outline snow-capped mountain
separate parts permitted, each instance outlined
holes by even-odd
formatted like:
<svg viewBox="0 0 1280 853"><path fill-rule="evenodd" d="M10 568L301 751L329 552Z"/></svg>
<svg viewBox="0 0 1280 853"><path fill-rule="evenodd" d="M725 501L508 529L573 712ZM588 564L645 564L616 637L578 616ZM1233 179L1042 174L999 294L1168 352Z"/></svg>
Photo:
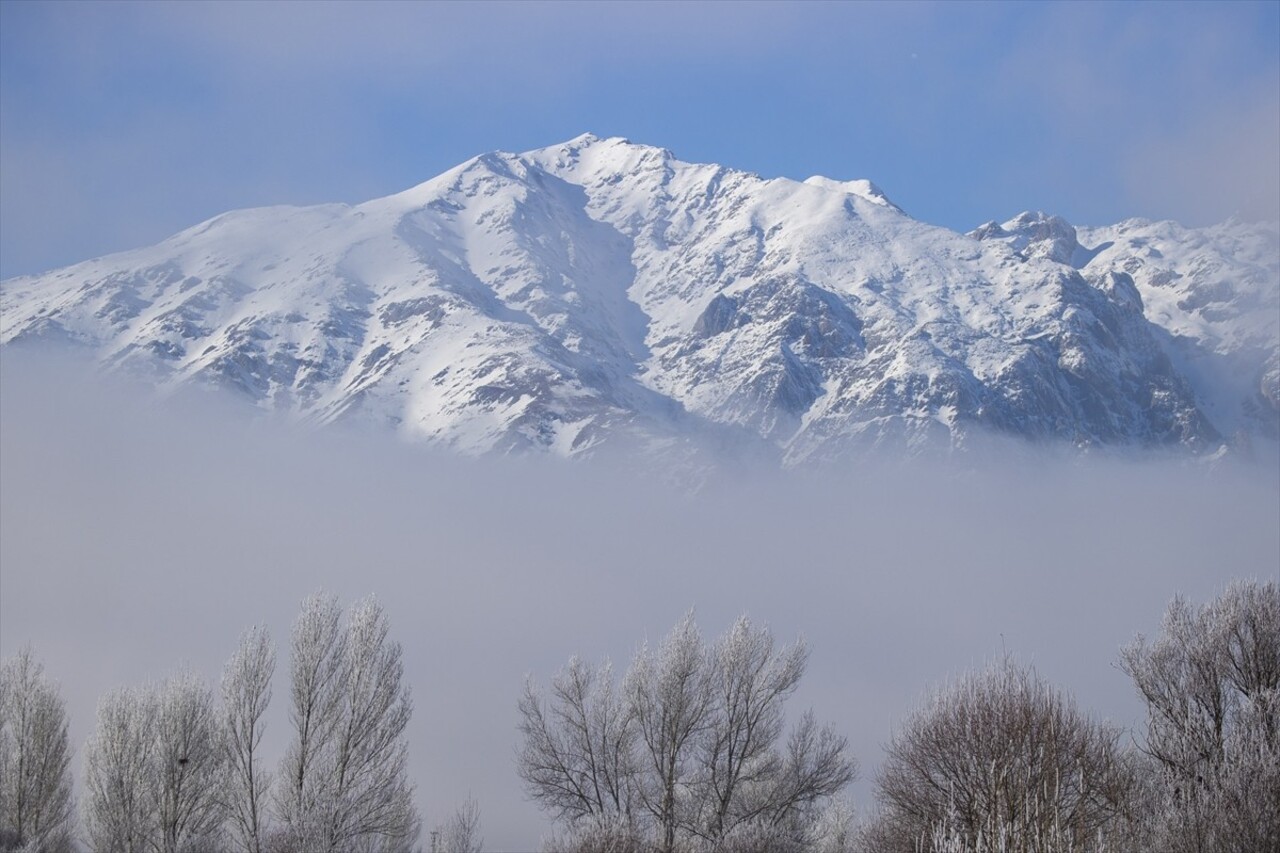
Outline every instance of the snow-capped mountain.
<svg viewBox="0 0 1280 853"><path fill-rule="evenodd" d="M166 389L194 382L230 386L263 407L315 422L364 419L470 453L532 448L573 456L613 442L751 444L774 450L788 464L834 457L869 444L956 445L983 429L1037 440L1210 448L1240 428L1275 435L1280 401L1280 244L1275 227L1229 223L1202 231L1138 221L1078 231L1060 219L1032 213L964 235L913 220L869 181L765 179L721 166L684 163L663 149L586 135L566 143L521 154L487 153L405 192L354 206L276 207L227 213L149 247L3 283L0 344L55 338L87 346L109 367L145 372Z"/></svg>

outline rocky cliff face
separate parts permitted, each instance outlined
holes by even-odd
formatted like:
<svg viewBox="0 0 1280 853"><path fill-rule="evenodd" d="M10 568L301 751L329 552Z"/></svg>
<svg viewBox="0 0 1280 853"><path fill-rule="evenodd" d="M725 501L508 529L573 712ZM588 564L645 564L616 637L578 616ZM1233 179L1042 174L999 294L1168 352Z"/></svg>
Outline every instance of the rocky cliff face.
<svg viewBox="0 0 1280 853"><path fill-rule="evenodd" d="M912 220L869 181L769 180L720 166L683 163L663 149L589 136L525 154L486 154L400 194L362 204L239 211L220 216L154 246L4 283L0 343L56 339L89 347L104 365L147 374L164 389L205 382L230 387L262 407L315 423L364 419L468 453L538 450L572 456L635 441L654 449L689 442L762 447L788 464L833 458L875 445L952 447L986 430L1039 441L1209 448L1239 429L1275 435L1279 389L1276 228L1231 223L1197 231L1163 222L1078 230L1056 217L1028 214L963 235ZM1221 375L1249 375L1225 389Z"/></svg>
<svg viewBox="0 0 1280 853"><path fill-rule="evenodd" d="M1126 221L1113 226L1075 229L1059 218L1026 212L1002 225L990 223L971 233L980 239L1001 241L1028 257L1048 257L1080 270L1087 279L1100 285L1124 277L1131 283L1146 320L1154 327L1162 350L1195 390L1198 406L1224 434L1256 433L1280 438L1280 276L1280 232L1275 224L1249 224L1231 221L1205 229L1186 229L1172 222Z"/></svg>

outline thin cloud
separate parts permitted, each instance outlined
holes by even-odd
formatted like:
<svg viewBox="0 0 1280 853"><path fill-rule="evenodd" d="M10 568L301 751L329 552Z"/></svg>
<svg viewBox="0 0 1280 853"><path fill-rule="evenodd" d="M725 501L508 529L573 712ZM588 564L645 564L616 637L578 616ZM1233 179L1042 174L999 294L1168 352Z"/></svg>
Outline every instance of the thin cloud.
<svg viewBox="0 0 1280 853"><path fill-rule="evenodd" d="M1104 224L1121 215L1177 219L1190 227L1208 225L1237 214L1254 220L1280 217L1280 173L1275 152L1280 149L1280 59L1258 33L1274 29L1274 9L1255 4L1106 7L1098 4L1061 4L1048 7L1044 17L1004 60L1000 96L1042 117L1042 163L1028 162L1022 165L1049 173L1029 176L1032 181L1076 186L1058 212L1085 224Z"/></svg>
<svg viewBox="0 0 1280 853"><path fill-rule="evenodd" d="M1228 204L1245 180L1219 176L1215 198L1181 191L1172 210L1160 182L1191 157L1205 175L1242 154L1214 141L1257 128L1258 103L1276 102L1277 57L1257 36L1274 22L1273 5L1199 6L874 4L457 4L106 3L0 4L0 169L4 178L0 276L33 272L158 240L226 209L276 203L355 202L403 189L489 149L523 150L562 141L588 129L670 147L681 157L801 179L815 173L873 179L914 215L962 230L1033 207L1097 225L1138 213L1202 221L1260 206L1250 199ZM1265 137L1243 152L1266 196Z"/></svg>
<svg viewBox="0 0 1280 853"><path fill-rule="evenodd" d="M1187 225L1205 225L1234 215L1248 220L1280 221L1280 105L1280 91L1270 86L1232 99L1215 110L1207 110L1179 134L1150 134L1140 148L1129 151L1126 189L1147 216L1175 218Z"/></svg>

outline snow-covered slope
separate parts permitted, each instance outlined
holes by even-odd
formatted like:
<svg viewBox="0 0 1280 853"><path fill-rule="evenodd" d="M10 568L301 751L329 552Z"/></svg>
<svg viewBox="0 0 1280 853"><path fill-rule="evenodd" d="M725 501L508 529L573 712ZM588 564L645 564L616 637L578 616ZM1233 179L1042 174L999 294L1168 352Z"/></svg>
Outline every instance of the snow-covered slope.
<svg viewBox="0 0 1280 853"><path fill-rule="evenodd" d="M955 446L977 429L1082 444L1214 446L1241 418L1215 420L1208 393L1171 339L1192 334L1205 351L1276 353L1274 232L1230 224L1200 232L1140 223L1082 232L1084 251L1069 224L1031 215L966 236L910 219L869 181L771 180L720 166L683 163L663 149L589 136L521 155L488 153L405 192L362 204L238 211L218 217L153 246L3 283L0 343L62 338L91 348L105 365L148 373L164 388L205 381L235 388L261 406L314 422L365 419L470 453L536 448L569 456L628 441L659 448L684 442L759 445L794 465L878 444ZM1143 314L1165 279L1142 251L1156 241L1189 294L1209 287L1203 306ZM1204 310L1220 292L1201 271L1217 263L1221 280L1254 296L1230 300L1233 314Z"/></svg>
<svg viewBox="0 0 1280 853"><path fill-rule="evenodd" d="M1197 404L1223 434L1256 432L1280 438L1280 227L1275 223L1254 224L1230 221L1204 229L1187 229L1175 223L1132 219L1112 226L1075 229L1060 218L1025 212L1000 226L991 222L972 233L979 238L1000 240L1028 257L1047 257L1080 269L1084 277L1097 282L1110 275L1129 275L1140 295L1147 320L1155 326L1163 349L1197 393Z"/></svg>

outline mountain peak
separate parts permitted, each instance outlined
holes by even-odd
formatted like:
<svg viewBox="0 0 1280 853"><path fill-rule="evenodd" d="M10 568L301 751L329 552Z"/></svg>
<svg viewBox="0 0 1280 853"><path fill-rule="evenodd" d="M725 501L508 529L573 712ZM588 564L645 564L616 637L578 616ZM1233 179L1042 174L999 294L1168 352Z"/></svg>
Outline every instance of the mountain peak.
<svg viewBox="0 0 1280 853"><path fill-rule="evenodd" d="M902 212L901 208L894 204L876 184L869 180L863 179L857 179L842 181L822 176L811 176L802 183L841 193L851 194L877 205Z"/></svg>
<svg viewBox="0 0 1280 853"><path fill-rule="evenodd" d="M1040 257L1071 266L1076 266L1081 259L1076 229L1063 218L1038 211L1025 211L1001 224L989 222L970 232L969 236L982 240L992 240L1004 243L1017 252L1028 257Z"/></svg>

